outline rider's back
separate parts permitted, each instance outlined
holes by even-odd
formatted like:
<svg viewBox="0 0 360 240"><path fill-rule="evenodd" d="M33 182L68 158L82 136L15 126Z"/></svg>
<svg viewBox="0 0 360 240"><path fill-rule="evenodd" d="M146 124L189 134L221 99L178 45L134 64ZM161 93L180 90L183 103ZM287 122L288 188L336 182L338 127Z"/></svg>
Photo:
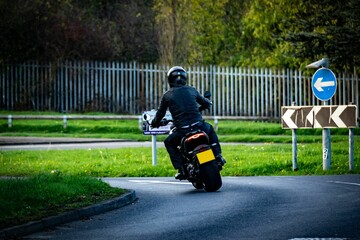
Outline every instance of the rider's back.
<svg viewBox="0 0 360 240"><path fill-rule="evenodd" d="M168 90L164 95L164 97L168 104L168 106L176 127L180 127L188 125L198 121L202 121L202 116L199 110L199 105L198 103L200 96L197 90L194 88L186 85L184 86L174 87Z"/></svg>

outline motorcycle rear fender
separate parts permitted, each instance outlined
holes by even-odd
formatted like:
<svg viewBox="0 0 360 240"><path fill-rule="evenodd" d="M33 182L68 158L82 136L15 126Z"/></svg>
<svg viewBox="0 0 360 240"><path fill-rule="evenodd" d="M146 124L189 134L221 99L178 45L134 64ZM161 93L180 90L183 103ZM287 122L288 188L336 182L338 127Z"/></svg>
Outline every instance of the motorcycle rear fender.
<svg viewBox="0 0 360 240"><path fill-rule="evenodd" d="M208 135L204 132L200 130L196 130L188 133L182 138L181 142L181 146L184 152L189 153L193 151L200 145L209 145L209 139Z"/></svg>

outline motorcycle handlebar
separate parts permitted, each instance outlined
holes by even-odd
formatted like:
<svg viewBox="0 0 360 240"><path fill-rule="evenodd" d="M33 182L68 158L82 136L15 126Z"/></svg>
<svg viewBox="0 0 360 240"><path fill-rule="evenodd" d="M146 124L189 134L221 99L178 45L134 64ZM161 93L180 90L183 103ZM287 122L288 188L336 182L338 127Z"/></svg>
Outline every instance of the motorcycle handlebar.
<svg viewBox="0 0 360 240"><path fill-rule="evenodd" d="M211 94L211 92L209 91L205 91L204 93L204 97L210 100Z"/></svg>
<svg viewBox="0 0 360 240"><path fill-rule="evenodd" d="M167 124L174 121L173 120L169 120L165 118L163 118L160 122L161 123L158 125L163 126L169 125Z"/></svg>

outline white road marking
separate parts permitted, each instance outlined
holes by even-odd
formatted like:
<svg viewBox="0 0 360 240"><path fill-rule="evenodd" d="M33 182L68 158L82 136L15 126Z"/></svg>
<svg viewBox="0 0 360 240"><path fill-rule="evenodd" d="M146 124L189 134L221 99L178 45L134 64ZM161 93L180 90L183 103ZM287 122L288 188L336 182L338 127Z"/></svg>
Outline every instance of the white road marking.
<svg viewBox="0 0 360 240"><path fill-rule="evenodd" d="M360 186L360 183L345 182L339 181L327 181L330 182L340 184L351 185Z"/></svg>
<svg viewBox="0 0 360 240"><path fill-rule="evenodd" d="M172 182L166 181L150 180L129 180L127 181L136 183L151 184L169 184L178 185L182 185L186 184L187 185L192 183L188 182Z"/></svg>
<svg viewBox="0 0 360 240"><path fill-rule="evenodd" d="M293 239L288 239L291 240L346 240L346 238L291 238Z"/></svg>

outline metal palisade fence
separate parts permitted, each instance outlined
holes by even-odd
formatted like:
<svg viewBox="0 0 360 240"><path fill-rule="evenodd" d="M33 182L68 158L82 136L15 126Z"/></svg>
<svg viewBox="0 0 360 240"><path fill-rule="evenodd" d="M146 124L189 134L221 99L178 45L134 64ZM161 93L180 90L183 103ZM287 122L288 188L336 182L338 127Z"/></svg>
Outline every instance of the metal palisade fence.
<svg viewBox="0 0 360 240"><path fill-rule="evenodd" d="M142 64L135 62L67 61L55 64L32 62L20 64L4 64L0 66L0 109L5 110L25 110L71 112L89 112L94 111L111 112L123 114L140 114L144 111L158 108L162 94L168 89L166 76L167 70L172 66L166 66L148 63ZM209 89L212 93L213 109L206 114L227 118L250 119L265 119L280 120L281 106L290 106L294 101L296 105L321 105L322 103L313 96L311 85L311 76L304 76L301 70L246 68L211 66L187 66L186 69L188 73L188 84L198 89L200 94ZM345 105L352 103L359 106L360 98L359 94L360 90L358 74L335 73L337 77L337 90L335 95L328 104Z"/></svg>

